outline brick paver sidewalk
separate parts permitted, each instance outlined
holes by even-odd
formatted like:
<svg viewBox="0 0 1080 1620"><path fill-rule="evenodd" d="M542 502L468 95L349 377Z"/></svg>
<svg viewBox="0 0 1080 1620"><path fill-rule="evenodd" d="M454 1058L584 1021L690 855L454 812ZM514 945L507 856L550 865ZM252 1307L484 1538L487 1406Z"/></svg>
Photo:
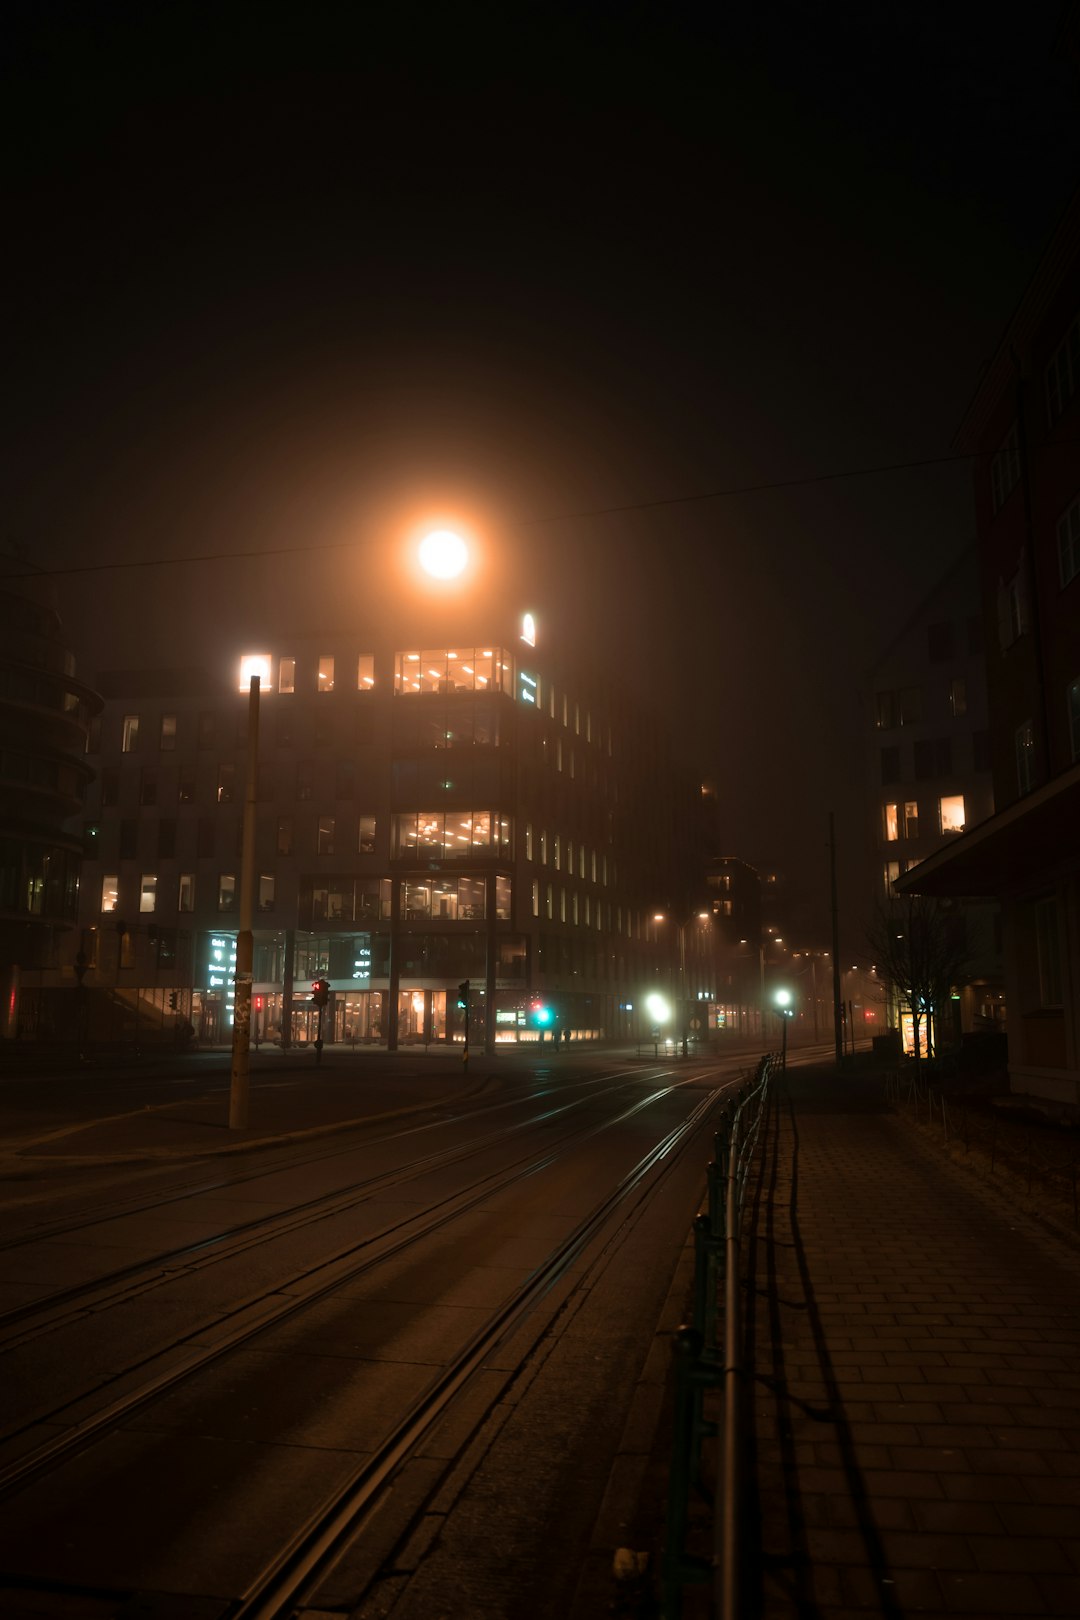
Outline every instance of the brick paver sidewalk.
<svg viewBox="0 0 1080 1620"><path fill-rule="evenodd" d="M885 1110L877 1080L840 1080L790 1071L769 1126L760 1181L749 1188L747 1205L748 1333L753 1361L751 1462L758 1491L748 1493L743 1529L748 1552L744 1612L770 1620L858 1615L1080 1616L1080 1254L946 1161Z"/></svg>

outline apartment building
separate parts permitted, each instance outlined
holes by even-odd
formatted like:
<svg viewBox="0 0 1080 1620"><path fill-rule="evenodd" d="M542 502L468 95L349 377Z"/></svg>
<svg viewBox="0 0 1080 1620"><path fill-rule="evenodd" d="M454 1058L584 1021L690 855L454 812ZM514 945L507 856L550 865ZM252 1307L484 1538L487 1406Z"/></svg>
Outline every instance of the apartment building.
<svg viewBox="0 0 1080 1620"><path fill-rule="evenodd" d="M318 1028L311 983L324 976L332 987L322 1032L328 1042L432 1043L462 1038L458 987L467 980L471 1039L485 1043L538 1039L541 1004L571 1038L634 1038L647 988L709 990L711 936L678 936L670 921L688 916L703 861L701 788L670 757L663 723L627 698L604 670L587 671L544 642L528 615L483 636L463 617L453 636L382 622L360 632L293 637L276 645L238 645L213 668L108 672L99 679L105 705L88 756L97 778L86 803L81 920L88 984L121 993L166 1027L187 1022L207 1042L229 1038L239 899L242 816L250 741L250 675L259 675L255 829L253 1041L309 1042Z"/></svg>
<svg viewBox="0 0 1080 1620"><path fill-rule="evenodd" d="M960 897L999 897L1003 906L1010 1073L1014 1089L1080 1108L1080 673L1080 220L1080 193L1068 207L975 392L955 442L957 450L972 457L983 624L986 646L991 764L996 814L899 880L911 892Z"/></svg>

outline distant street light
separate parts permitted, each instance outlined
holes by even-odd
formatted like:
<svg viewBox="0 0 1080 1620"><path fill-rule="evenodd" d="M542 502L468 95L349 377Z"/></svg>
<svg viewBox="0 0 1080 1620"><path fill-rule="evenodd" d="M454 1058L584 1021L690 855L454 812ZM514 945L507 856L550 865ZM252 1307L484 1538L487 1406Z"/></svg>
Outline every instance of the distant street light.
<svg viewBox="0 0 1080 1620"><path fill-rule="evenodd" d="M424 571L434 578L447 580L455 578L463 572L469 560L468 549L463 539L451 530L435 530L426 535L419 545L419 561Z"/></svg>
<svg viewBox="0 0 1080 1620"><path fill-rule="evenodd" d="M782 1021L782 1068L786 1071L787 1029L789 1019L794 1016L791 1006L792 999L792 993L784 987L776 990L773 997L778 1014Z"/></svg>

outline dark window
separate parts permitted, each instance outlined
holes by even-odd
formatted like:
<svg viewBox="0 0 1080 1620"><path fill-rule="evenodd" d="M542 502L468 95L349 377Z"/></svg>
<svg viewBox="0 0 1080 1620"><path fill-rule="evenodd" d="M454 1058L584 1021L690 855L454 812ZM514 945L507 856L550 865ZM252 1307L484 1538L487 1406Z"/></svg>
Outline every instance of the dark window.
<svg viewBox="0 0 1080 1620"><path fill-rule="evenodd" d="M349 800L355 798L356 786L356 775L355 766L352 761L343 760L338 762L336 774L336 798L340 800Z"/></svg>
<svg viewBox="0 0 1080 1620"><path fill-rule="evenodd" d="M970 655L981 655L984 650L984 632L982 616L972 616L967 619L967 637L968 651Z"/></svg>
<svg viewBox="0 0 1080 1620"><path fill-rule="evenodd" d="M158 825L158 855L160 859L171 859L175 857L176 849L176 832L177 824L175 818L162 818Z"/></svg>
<svg viewBox="0 0 1080 1620"><path fill-rule="evenodd" d="M296 774L296 799L301 800L310 800L313 792L313 776L311 763L302 761L297 763Z"/></svg>
<svg viewBox="0 0 1080 1620"><path fill-rule="evenodd" d="M135 819L124 818L120 820L119 839L119 854L121 859L134 859L137 851L137 830L138 824Z"/></svg>
<svg viewBox="0 0 1080 1620"><path fill-rule="evenodd" d="M218 773L217 800L219 804L232 803L235 797L236 779L235 765L229 764L220 764Z"/></svg>
<svg viewBox="0 0 1080 1620"><path fill-rule="evenodd" d="M96 822L88 822L84 824L83 841L84 856L89 859L96 859L99 850L100 824Z"/></svg>
<svg viewBox="0 0 1080 1620"><path fill-rule="evenodd" d="M900 781L901 776L900 757L900 748L894 747L881 748L881 779L883 786Z"/></svg>
<svg viewBox="0 0 1080 1620"><path fill-rule="evenodd" d="M194 803L196 794L196 772L195 765L190 762L182 762L179 767L178 776L178 802L183 803Z"/></svg>
<svg viewBox="0 0 1080 1620"><path fill-rule="evenodd" d="M900 695L900 725L905 726L920 723L922 718L922 690L919 686L901 690Z"/></svg>
<svg viewBox="0 0 1080 1620"><path fill-rule="evenodd" d="M929 656L932 662L941 662L952 658L954 651L953 625L949 622L930 624L927 631Z"/></svg>
<svg viewBox="0 0 1080 1620"><path fill-rule="evenodd" d="M200 858L209 858L213 856L215 845L215 825L212 819L200 816L198 824L197 854Z"/></svg>
<svg viewBox="0 0 1080 1620"><path fill-rule="evenodd" d="M213 748L215 739L215 714L211 711L200 712L198 724L198 745L200 749Z"/></svg>
<svg viewBox="0 0 1080 1620"><path fill-rule="evenodd" d="M880 691L876 694L877 718L877 725L879 729L892 729L898 724L897 695L894 690Z"/></svg>
<svg viewBox="0 0 1080 1620"><path fill-rule="evenodd" d="M140 784L140 805L151 807L157 804L157 774L155 770L148 768L142 768Z"/></svg>
<svg viewBox="0 0 1080 1620"><path fill-rule="evenodd" d="M916 780L928 780L947 776L951 774L952 766L951 738L932 738L917 741L914 746L914 766Z"/></svg>
<svg viewBox="0 0 1080 1620"><path fill-rule="evenodd" d="M973 732L973 763L976 771L987 772L991 770L991 735L989 730L984 729Z"/></svg>
<svg viewBox="0 0 1080 1620"><path fill-rule="evenodd" d="M276 719L276 740L278 748L292 746L294 739L294 723L293 714L288 706L278 708Z"/></svg>
<svg viewBox="0 0 1080 1620"><path fill-rule="evenodd" d="M118 803L119 791L119 773L117 768L112 766L101 769L101 797L103 806L114 806Z"/></svg>

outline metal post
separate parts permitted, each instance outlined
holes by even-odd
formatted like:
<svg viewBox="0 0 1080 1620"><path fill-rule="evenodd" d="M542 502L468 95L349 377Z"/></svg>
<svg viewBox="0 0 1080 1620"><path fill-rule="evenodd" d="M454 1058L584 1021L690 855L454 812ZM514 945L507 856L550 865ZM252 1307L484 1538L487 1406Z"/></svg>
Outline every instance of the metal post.
<svg viewBox="0 0 1080 1620"><path fill-rule="evenodd" d="M250 679L246 782L242 829L239 922L237 946L229 1117L229 1129L246 1129L248 1121L251 998L253 958L252 918L253 914L255 816L257 773L260 677L253 674Z"/></svg>
<svg viewBox="0 0 1080 1620"><path fill-rule="evenodd" d="M738 1490L740 1378L739 1263L739 1222L738 1167L740 1118L737 1110L732 1117L731 1160L726 1191L725 1276L724 1413L722 1472L722 1499L723 1505L720 1555L718 1563L718 1614L725 1620L738 1620L739 1585L738 1574L739 1533Z"/></svg>
<svg viewBox="0 0 1080 1620"><path fill-rule="evenodd" d="M838 1069L842 1066L843 1010L839 956L839 930L836 863L835 814L830 810L829 818L830 879L832 940L834 1043L835 1062Z"/></svg>

